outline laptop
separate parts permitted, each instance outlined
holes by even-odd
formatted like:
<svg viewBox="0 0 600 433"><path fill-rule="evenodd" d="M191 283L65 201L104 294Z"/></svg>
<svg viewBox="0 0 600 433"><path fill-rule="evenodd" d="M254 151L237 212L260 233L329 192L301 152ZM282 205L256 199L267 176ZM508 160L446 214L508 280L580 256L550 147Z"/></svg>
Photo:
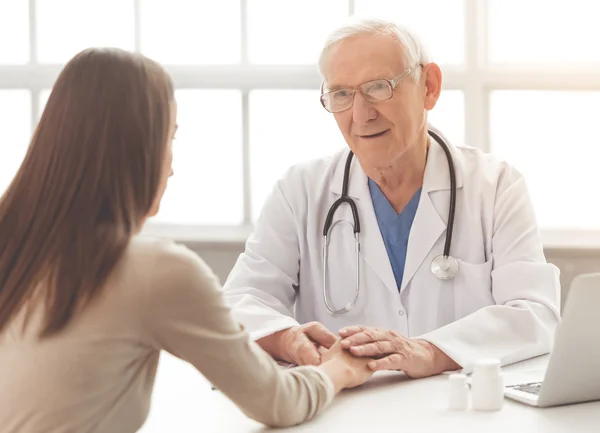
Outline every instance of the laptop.
<svg viewBox="0 0 600 433"><path fill-rule="evenodd" d="M540 407L548 407L600 400L600 273L580 275L573 280L562 316L562 320L556 332L553 350L550 355L546 370L527 372L522 383L505 387L505 397L530 405Z"/></svg>

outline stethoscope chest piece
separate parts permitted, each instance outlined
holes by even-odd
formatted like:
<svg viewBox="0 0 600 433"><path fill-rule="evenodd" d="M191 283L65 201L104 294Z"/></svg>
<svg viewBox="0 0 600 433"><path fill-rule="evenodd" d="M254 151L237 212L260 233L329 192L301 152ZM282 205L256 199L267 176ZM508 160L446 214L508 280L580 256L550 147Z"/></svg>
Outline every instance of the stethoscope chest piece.
<svg viewBox="0 0 600 433"><path fill-rule="evenodd" d="M451 256L439 255L432 260L431 265L431 271L433 275L440 279L445 280L452 279L458 272L458 260Z"/></svg>

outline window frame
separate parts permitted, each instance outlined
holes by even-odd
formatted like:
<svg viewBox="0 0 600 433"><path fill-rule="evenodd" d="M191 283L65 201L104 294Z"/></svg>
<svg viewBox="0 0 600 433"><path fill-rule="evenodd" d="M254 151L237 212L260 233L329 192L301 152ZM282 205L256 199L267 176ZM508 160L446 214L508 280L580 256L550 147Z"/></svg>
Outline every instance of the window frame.
<svg viewBox="0 0 600 433"><path fill-rule="evenodd" d="M567 65L519 64L501 65L488 62L487 0L464 0L465 27L465 60L463 66L442 66L445 90L461 90L464 95L465 142L490 152L490 95L492 91L506 89L549 90L583 90L600 91L600 65ZM241 63L233 65L164 65L171 74L177 88L198 89L237 89L242 91L242 138L243 182L241 186L244 199L242 226L206 226L171 224L149 222L143 233L173 238L179 241L218 243L244 242L253 229L250 174L249 121L249 92L258 89L318 89L322 81L316 65L255 65L248 62L247 0L239 0L241 8ZM63 65L37 63L36 0L29 0L29 63L22 65L0 65L0 89L25 89L31 91L32 131L38 120L40 92L51 88ZM600 231L574 230L557 229L542 229L542 238L546 245L562 248L577 247L600 247ZM141 0L128 0L134 2L134 19L135 49L139 51L141 38L140 29ZM354 15L354 0L348 0L348 15Z"/></svg>

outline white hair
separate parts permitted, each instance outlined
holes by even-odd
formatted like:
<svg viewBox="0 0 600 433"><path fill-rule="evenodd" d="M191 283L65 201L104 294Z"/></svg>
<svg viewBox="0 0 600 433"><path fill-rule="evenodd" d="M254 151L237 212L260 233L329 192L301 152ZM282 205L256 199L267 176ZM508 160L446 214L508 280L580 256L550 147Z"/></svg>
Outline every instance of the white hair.
<svg viewBox="0 0 600 433"><path fill-rule="evenodd" d="M404 56L406 67L413 67L418 64L425 64L430 62L429 54L420 40L410 29L405 26L389 21L378 19L352 19L350 22L338 28L331 33L326 40L320 54L318 64L321 75L325 77L324 71L333 47L342 41L347 39L366 34L385 35L391 35L397 39L401 46ZM421 69L417 67L415 71L411 76L417 81L420 77Z"/></svg>

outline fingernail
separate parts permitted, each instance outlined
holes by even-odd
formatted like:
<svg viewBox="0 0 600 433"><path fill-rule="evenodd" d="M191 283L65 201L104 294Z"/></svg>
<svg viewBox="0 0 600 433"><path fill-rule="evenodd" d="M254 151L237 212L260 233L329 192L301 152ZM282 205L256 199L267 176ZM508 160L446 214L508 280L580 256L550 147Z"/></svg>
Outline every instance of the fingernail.
<svg viewBox="0 0 600 433"><path fill-rule="evenodd" d="M376 367L376 363L374 362L370 362L369 361L368 366L370 369L374 369Z"/></svg>
<svg viewBox="0 0 600 433"><path fill-rule="evenodd" d="M341 335L344 335L348 332L344 329L343 329L339 331L340 336Z"/></svg>
<svg viewBox="0 0 600 433"><path fill-rule="evenodd" d="M350 341L348 340L344 340L341 342L342 346L346 347L350 346Z"/></svg>

